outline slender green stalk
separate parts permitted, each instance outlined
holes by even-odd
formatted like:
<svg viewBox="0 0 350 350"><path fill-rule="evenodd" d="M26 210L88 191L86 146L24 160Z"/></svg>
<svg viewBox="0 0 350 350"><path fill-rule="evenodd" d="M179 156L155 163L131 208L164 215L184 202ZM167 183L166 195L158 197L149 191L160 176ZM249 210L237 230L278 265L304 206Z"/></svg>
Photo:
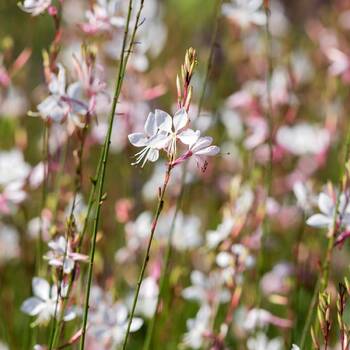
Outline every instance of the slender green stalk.
<svg viewBox="0 0 350 350"><path fill-rule="evenodd" d="M88 129L89 125L89 118L87 115L87 120L82 131L81 141L79 147L77 156L78 158L78 162L76 167L76 171L74 185L74 191L73 200L69 216L68 221L65 238L66 239L66 243L62 266L64 267L67 256L68 243L70 238L73 234L74 216L74 212L76 204L77 196L81 189L81 178L83 163L83 153ZM60 313L58 319L57 318L58 307L60 299L62 299L61 290L61 286L63 281L64 273L63 274L63 267L60 271L58 282L58 293L55 308L54 314L49 345L49 350L55 348L60 335L60 332L63 321L63 318L65 311L66 302L69 298L70 293L71 289L71 285L73 282L73 276L70 276L69 281L69 286L67 295L65 299L65 303L61 307Z"/></svg>
<svg viewBox="0 0 350 350"><path fill-rule="evenodd" d="M134 26L126 56L125 53L129 30L129 26L131 17L133 1L129 0L128 12L127 17L122 47L120 55L120 60L115 91L112 104L112 108L109 122L109 126L102 151L102 156L100 168L97 179L97 206L93 220L93 226L92 241L90 253L90 258L88 272L87 291L86 289L85 302L83 316L82 334L80 344L80 350L84 350L88 314L90 293L94 260L96 245L96 238L99 225L100 213L103 200L103 190L107 163L111 141L111 137L117 104L123 83L123 81L125 74L127 63L133 47L136 33L140 23L140 18L144 3L144 0L141 0L136 17Z"/></svg>
<svg viewBox="0 0 350 350"><path fill-rule="evenodd" d="M157 208L152 225L150 235L147 246L146 252L141 269L138 280L135 294L129 318L128 324L123 343L122 349L125 350L127 345L128 338L130 331L131 325L134 315L142 282L144 275L150 256L150 251L154 235L158 222L159 217L162 211L164 203L164 197L170 177L171 172L172 168L172 161L169 161L168 167L165 176L163 185L160 191Z"/></svg>
<svg viewBox="0 0 350 350"><path fill-rule="evenodd" d="M41 263L43 248L43 225L44 225L42 216L42 212L46 205L47 195L48 190L49 162L49 124L45 122L44 126L43 143L43 151L44 159L43 157L44 169L44 177L42 185L41 211L40 212L40 224L39 235L37 243L36 269L38 274L40 275L42 271L41 270L42 268Z"/></svg>

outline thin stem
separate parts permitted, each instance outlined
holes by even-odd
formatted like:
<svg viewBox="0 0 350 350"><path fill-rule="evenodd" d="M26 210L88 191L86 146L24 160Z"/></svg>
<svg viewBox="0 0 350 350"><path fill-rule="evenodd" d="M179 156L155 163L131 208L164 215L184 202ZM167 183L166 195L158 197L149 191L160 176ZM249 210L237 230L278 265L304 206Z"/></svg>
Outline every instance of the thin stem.
<svg viewBox="0 0 350 350"><path fill-rule="evenodd" d="M154 332L155 325L156 323L161 300L163 295L168 275L169 266L172 253L172 239L174 231L176 220L181 207L182 201L183 196L185 191L185 180L187 173L187 169L188 163L186 162L183 167L183 171L182 173L180 194L177 198L174 216L173 217L170 228L169 233L163 268L159 284L159 292L157 298L157 302L155 312L147 329L146 337L143 349L145 350L149 350L150 348Z"/></svg>
<svg viewBox="0 0 350 350"><path fill-rule="evenodd" d="M85 302L83 314L83 319L82 332L80 344L80 350L84 350L87 323L89 304L90 293L92 281L92 276L96 244L97 233L99 225L100 213L103 200L103 190L107 163L111 141L111 137L116 109L117 104L123 83L123 81L125 74L127 63L133 47L136 33L139 26L140 18L143 7L144 0L141 0L137 14L127 53L125 56L125 51L129 30L129 25L131 17L133 0L129 0L128 12L127 17L122 47L120 55L120 60L115 91L113 99L108 129L104 145L102 151L102 159L97 179L97 206L94 217L93 222L92 245L91 243L90 258L88 272L87 288L85 298Z"/></svg>
<svg viewBox="0 0 350 350"><path fill-rule="evenodd" d="M48 188L49 164L49 125L46 121L44 124L43 145L43 153L44 173L44 177L42 187L41 209L40 214L40 224L39 235L37 243L37 262L36 260L37 268L37 272L40 276L42 267L41 264L42 255L43 247L43 226L44 224L42 214L46 204Z"/></svg>
<svg viewBox="0 0 350 350"><path fill-rule="evenodd" d="M76 170L74 185L74 192L73 199L69 216L68 221L68 226L66 230L66 243L62 266L58 282L58 293L55 308L53 320L53 324L51 333L49 346L49 350L55 348L61 332L60 332L63 321L63 318L65 310L66 302L69 298L70 293L71 289L71 285L73 282L73 273L69 279L69 283L68 292L65 298L65 303L61 305L61 308L58 320L56 320L57 316L59 300L62 299L61 290L61 286L64 278L63 267L65 263L67 256L68 243L70 238L73 234L74 216L74 212L76 205L77 196L81 189L81 185L82 183L81 178L83 163L83 153L88 129L89 125L89 116L87 116L86 122L82 131L81 140L77 155L78 159Z"/></svg>
<svg viewBox="0 0 350 350"><path fill-rule="evenodd" d="M164 203L164 197L170 177L171 172L172 168L171 161L169 161L168 167L165 176L163 185L160 191L157 208L152 225L150 235L147 246L146 252L141 269L138 280L135 294L129 318L128 324L123 343L122 349L125 350L127 345L128 338L130 331L131 325L134 315L140 289L144 275L150 256L150 251L154 235L158 222L159 217L162 211Z"/></svg>

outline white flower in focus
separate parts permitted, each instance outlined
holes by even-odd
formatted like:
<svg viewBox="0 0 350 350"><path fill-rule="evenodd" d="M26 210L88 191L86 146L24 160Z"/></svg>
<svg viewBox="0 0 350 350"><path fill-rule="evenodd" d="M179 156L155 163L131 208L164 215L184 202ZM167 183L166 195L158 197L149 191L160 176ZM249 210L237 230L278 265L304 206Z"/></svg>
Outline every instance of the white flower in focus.
<svg viewBox="0 0 350 350"><path fill-rule="evenodd" d="M206 304L202 305L194 319L189 319L186 323L187 327L187 331L183 337L183 343L187 346L193 349L199 349L203 346L206 339L205 336L208 331L209 331L210 325L211 311L210 307Z"/></svg>
<svg viewBox="0 0 350 350"><path fill-rule="evenodd" d="M32 16L36 16L44 12L51 4L51 0L24 0L23 4L22 2L17 5L24 11L31 14Z"/></svg>
<svg viewBox="0 0 350 350"><path fill-rule="evenodd" d="M186 288L182 291L182 295L184 299L190 300L194 300L202 304L208 304L225 303L230 300L230 293L227 289L223 288L224 281L220 274L216 272L209 273L209 276L205 276L202 272L196 270L191 272L191 280L192 286Z"/></svg>
<svg viewBox="0 0 350 350"><path fill-rule="evenodd" d="M284 349L283 344L283 339L279 338L277 338L270 340L267 337L265 333L259 332L254 337L250 337L247 342L247 346L249 350L282 350Z"/></svg>
<svg viewBox="0 0 350 350"><path fill-rule="evenodd" d="M318 228L331 228L333 225L335 213L336 205L336 200L326 193L320 192L318 199L318 206L321 212L322 213L315 214L310 217L306 220L307 225ZM341 215L342 223L350 224L350 215L349 209L350 211L349 205L346 206L346 200L344 194L340 194L339 204L337 216L336 220L338 220Z"/></svg>
<svg viewBox="0 0 350 350"><path fill-rule="evenodd" d="M231 3L227 4L223 4L222 9L223 15L227 17L238 25L243 29L247 29L250 25L254 24L260 26L266 24L266 16L264 12L261 8L263 1L261 0L231 0Z"/></svg>
<svg viewBox="0 0 350 350"><path fill-rule="evenodd" d="M143 167L147 161L155 162L159 157L159 150L167 146L169 142L167 133L161 132L159 129L159 125L163 123L166 117L167 113L156 109L155 113L149 113L144 128L144 133L133 133L128 135L129 141L133 146L143 148L140 152L136 153L136 162L132 163L132 165L139 164L143 159L142 166Z"/></svg>
<svg viewBox="0 0 350 350"><path fill-rule="evenodd" d="M197 162L197 166L201 167L204 172L207 163L206 161L206 157L211 156L215 156L220 152L220 148L217 146L211 145L213 141L213 138L208 136L202 137L199 136L199 132L195 132L189 129L189 133L187 142L188 142L189 147L188 151L173 162L174 166L183 162L193 156Z"/></svg>
<svg viewBox="0 0 350 350"><path fill-rule="evenodd" d="M330 136L328 131L319 127L304 123L300 123L291 127L283 126L278 129L276 137L278 144L291 153L298 156L309 154L316 155L326 150L329 145L330 140Z"/></svg>
<svg viewBox="0 0 350 350"><path fill-rule="evenodd" d="M49 283L45 280L38 277L34 277L32 281L32 286L34 297L29 298L24 301L21 307L21 311L32 316L37 316L36 320L32 324L32 326L43 325L47 325L52 317L55 315L55 310L57 302L57 286L50 287ZM76 315L72 310L67 310L63 320L68 321L74 319ZM60 307L60 303L58 303L57 314L58 316Z"/></svg>
<svg viewBox="0 0 350 350"><path fill-rule="evenodd" d="M66 241L65 237L61 236L54 241L49 241L48 245L51 249L44 257L44 259L48 260L49 265L57 267L62 267L65 274L71 273L75 266L75 262L79 261L83 261L83 262L88 260L88 256L72 251L70 243Z"/></svg>

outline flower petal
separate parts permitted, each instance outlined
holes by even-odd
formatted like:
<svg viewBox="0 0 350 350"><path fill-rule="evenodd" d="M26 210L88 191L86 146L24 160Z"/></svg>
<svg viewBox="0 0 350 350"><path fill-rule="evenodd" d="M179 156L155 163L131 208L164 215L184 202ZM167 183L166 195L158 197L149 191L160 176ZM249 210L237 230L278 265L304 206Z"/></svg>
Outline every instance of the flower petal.
<svg viewBox="0 0 350 350"><path fill-rule="evenodd" d="M44 301L49 300L50 296L50 287L49 283L45 280L41 278L37 277L34 277L32 283L33 294Z"/></svg>
<svg viewBox="0 0 350 350"><path fill-rule="evenodd" d="M131 144L136 147L143 147L147 145L147 141L148 141L146 137L145 137L143 133L133 133L128 135L128 138Z"/></svg>
<svg viewBox="0 0 350 350"><path fill-rule="evenodd" d="M148 116L144 126L144 128L146 135L151 137L152 136L156 134L157 130L157 124L155 114L151 112Z"/></svg>
<svg viewBox="0 0 350 350"><path fill-rule="evenodd" d="M178 138L182 143L187 145L191 145L195 144L198 140L200 136L200 131L198 130L195 131L191 129L189 129L182 131L178 136Z"/></svg>
<svg viewBox="0 0 350 350"><path fill-rule="evenodd" d="M216 155L220 152L220 148L217 146L210 146L195 152L195 154L201 156L199 155L206 156L212 156Z"/></svg>
<svg viewBox="0 0 350 350"><path fill-rule="evenodd" d="M319 195L318 201L318 205L321 212L326 215L328 216L332 216L333 214L334 204L331 198L331 197L326 194L321 192Z"/></svg>
<svg viewBox="0 0 350 350"><path fill-rule="evenodd" d="M322 228L327 227L331 224L332 220L332 219L322 214L316 214L307 219L306 224L313 227Z"/></svg>
<svg viewBox="0 0 350 350"><path fill-rule="evenodd" d="M183 108L176 112L173 118L173 122L174 128L176 133L180 130L184 128L187 124L189 120L186 110Z"/></svg>
<svg viewBox="0 0 350 350"><path fill-rule="evenodd" d="M45 303L42 302L39 298L35 297L31 297L31 298L26 299L21 306L21 311L25 313L31 315L29 316L34 316L40 313L45 307Z"/></svg>
<svg viewBox="0 0 350 350"><path fill-rule="evenodd" d="M156 121L159 129L168 133L170 133L172 130L172 120L171 116L167 113L163 111L156 109L155 112Z"/></svg>

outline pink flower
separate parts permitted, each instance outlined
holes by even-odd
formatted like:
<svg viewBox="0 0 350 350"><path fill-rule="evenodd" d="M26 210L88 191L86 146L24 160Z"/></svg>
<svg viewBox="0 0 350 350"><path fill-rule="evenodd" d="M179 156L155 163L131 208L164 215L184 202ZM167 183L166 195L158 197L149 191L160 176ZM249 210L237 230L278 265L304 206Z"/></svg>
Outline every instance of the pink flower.
<svg viewBox="0 0 350 350"><path fill-rule="evenodd" d="M32 16L36 16L44 12L51 4L51 0L24 0L24 2L23 3L19 3L19 7L24 11L31 14Z"/></svg>

